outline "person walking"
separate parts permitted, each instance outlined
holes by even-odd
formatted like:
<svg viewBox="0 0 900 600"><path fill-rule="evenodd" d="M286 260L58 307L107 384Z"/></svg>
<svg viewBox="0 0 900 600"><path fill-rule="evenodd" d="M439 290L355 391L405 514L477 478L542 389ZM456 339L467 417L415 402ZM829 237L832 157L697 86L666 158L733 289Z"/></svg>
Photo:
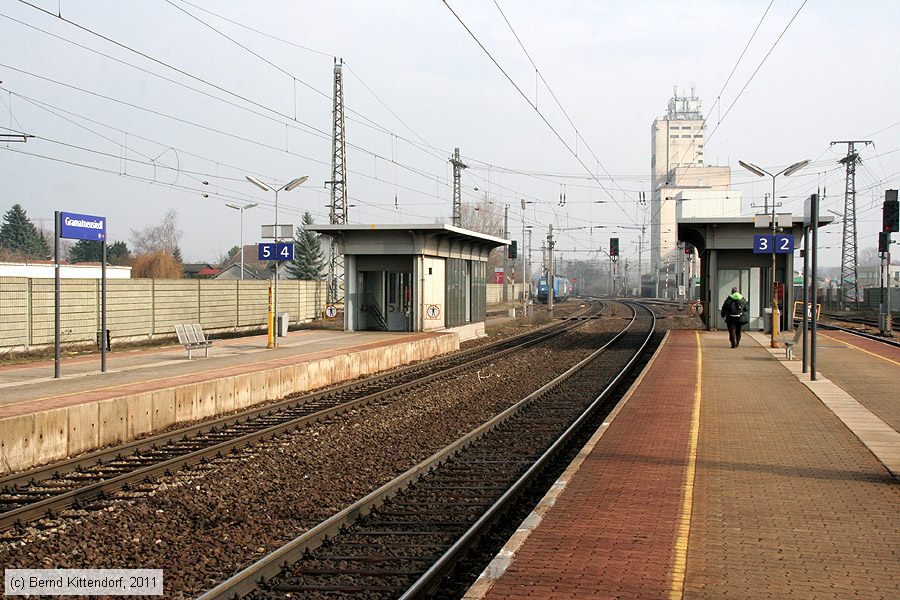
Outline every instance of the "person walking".
<svg viewBox="0 0 900 600"><path fill-rule="evenodd" d="M730 342L732 348L738 348L741 339L742 325L745 321L745 308L747 303L743 296L736 287L732 287L731 293L725 300L721 309L721 316L725 321L728 329Z"/></svg>

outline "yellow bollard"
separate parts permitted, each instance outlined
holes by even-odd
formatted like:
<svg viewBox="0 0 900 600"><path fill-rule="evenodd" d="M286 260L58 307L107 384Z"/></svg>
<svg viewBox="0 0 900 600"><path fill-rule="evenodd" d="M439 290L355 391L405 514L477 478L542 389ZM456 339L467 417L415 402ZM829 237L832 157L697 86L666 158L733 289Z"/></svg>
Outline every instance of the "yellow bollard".
<svg viewBox="0 0 900 600"><path fill-rule="evenodd" d="M773 304L772 323L772 329L771 348L778 348L779 346L777 340L779 333L780 313L778 308L777 301Z"/></svg>
<svg viewBox="0 0 900 600"><path fill-rule="evenodd" d="M273 298L273 292L271 280L270 281L268 291L268 303L267 336L267 349L274 349L274 321Z"/></svg>

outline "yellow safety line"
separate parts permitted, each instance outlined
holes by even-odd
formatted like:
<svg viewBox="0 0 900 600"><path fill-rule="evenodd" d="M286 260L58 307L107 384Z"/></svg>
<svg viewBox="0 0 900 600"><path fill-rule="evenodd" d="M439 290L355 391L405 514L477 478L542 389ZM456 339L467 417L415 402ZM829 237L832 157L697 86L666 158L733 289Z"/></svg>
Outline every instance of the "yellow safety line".
<svg viewBox="0 0 900 600"><path fill-rule="evenodd" d="M673 600L679 600L683 597L689 536L690 532L697 451L699 439L702 374L702 350L699 332L695 332L697 344L697 351L695 388L689 438L690 444L687 468L685 473L684 492L681 510L678 521L678 530L675 548L675 563L673 568L672 585L669 597Z"/></svg>
<svg viewBox="0 0 900 600"><path fill-rule="evenodd" d="M864 349L849 342L845 340L840 338L836 338L832 336L822 333L823 336L861 351L896 365L900 366L900 362L891 359L881 355Z"/></svg>

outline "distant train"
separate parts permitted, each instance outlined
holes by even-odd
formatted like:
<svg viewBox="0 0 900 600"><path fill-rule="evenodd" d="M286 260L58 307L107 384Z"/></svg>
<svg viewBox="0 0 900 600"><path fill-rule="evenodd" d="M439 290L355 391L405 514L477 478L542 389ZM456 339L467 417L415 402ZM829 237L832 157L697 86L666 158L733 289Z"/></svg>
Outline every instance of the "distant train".
<svg viewBox="0 0 900 600"><path fill-rule="evenodd" d="M573 291L573 287L568 278L557 275L554 277L553 292L553 296L554 302L564 301ZM543 276L538 280L537 291L537 298L539 302L548 303L548 280L547 276Z"/></svg>

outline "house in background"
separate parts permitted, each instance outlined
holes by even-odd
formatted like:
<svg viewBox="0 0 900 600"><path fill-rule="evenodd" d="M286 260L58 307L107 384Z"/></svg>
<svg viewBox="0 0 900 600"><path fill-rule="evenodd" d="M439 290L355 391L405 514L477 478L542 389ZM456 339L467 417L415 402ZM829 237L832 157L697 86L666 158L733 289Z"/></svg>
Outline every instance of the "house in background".
<svg viewBox="0 0 900 600"><path fill-rule="evenodd" d="M274 276L275 261L261 261L257 259L258 253L256 244L249 244L244 246L244 272L243 279L268 280ZM241 279L241 253L237 252L219 266L219 272L213 277L217 279L226 279L230 280ZM285 268L287 263L282 263L280 267L279 278L283 279L287 278Z"/></svg>
<svg viewBox="0 0 900 600"><path fill-rule="evenodd" d="M218 274L218 269L208 263L183 263L182 268L184 278L195 279L209 279Z"/></svg>

